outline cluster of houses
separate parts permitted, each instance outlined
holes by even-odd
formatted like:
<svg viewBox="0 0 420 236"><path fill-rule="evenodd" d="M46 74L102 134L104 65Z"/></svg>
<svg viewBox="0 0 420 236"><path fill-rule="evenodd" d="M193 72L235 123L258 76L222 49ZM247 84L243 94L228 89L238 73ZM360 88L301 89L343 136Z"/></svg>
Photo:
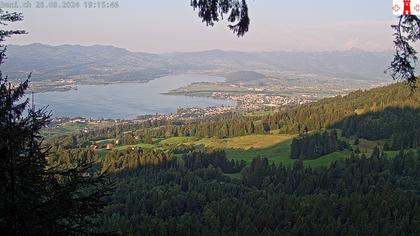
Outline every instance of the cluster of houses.
<svg viewBox="0 0 420 236"><path fill-rule="evenodd" d="M218 92L213 93L213 97L238 101L237 109L248 110L257 109L267 107L274 107L295 105L299 105L310 102L315 101L308 96L280 96L276 95L256 94L252 94L234 95Z"/></svg>

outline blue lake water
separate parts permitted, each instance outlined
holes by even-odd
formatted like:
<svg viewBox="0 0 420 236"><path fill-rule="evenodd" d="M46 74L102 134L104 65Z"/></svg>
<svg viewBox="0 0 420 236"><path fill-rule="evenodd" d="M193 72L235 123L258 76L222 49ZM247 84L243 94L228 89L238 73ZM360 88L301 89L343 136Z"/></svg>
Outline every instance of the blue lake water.
<svg viewBox="0 0 420 236"><path fill-rule="evenodd" d="M160 94L196 82L222 82L225 78L199 75L177 75L159 78L146 83L122 83L103 85L79 85L76 90L71 90L63 92L48 92L35 94L35 102L38 107L48 105L48 109L51 110L54 117L76 117L78 116L96 118L129 119L134 118L139 115L150 114L164 114L175 113L177 108L182 107L204 107L237 104L233 101L221 100L211 98L167 95Z"/></svg>

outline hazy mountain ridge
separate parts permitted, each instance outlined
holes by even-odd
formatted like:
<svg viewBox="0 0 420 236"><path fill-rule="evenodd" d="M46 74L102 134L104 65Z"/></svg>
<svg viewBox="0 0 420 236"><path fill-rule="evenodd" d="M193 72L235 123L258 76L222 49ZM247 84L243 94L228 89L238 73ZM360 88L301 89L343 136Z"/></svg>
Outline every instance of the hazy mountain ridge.
<svg viewBox="0 0 420 236"><path fill-rule="evenodd" d="M166 75L169 73L153 62L156 55L144 53L133 53L127 50L110 46L87 46L72 45L52 46L40 44L30 44L32 45L18 46L12 45L8 46L8 59L4 71L11 76L23 77L31 72L35 81L44 80L75 79L88 78L119 81L122 80L147 80Z"/></svg>
<svg viewBox="0 0 420 236"><path fill-rule="evenodd" d="M67 45L53 46L41 44L31 44L23 46L12 45L8 46L8 59L3 69L11 78L21 78L32 72L34 81L47 80L72 79L100 79L108 81L147 80L170 74L183 73L209 73L222 75L233 72L242 71L254 71L264 74L278 74L290 79L300 75L308 75L353 80L389 80L388 76L384 74L384 70L388 67L393 55L391 51L385 52L371 52L356 50L329 52L242 52L215 50L195 52L156 54L133 52L118 47L97 45L93 46Z"/></svg>

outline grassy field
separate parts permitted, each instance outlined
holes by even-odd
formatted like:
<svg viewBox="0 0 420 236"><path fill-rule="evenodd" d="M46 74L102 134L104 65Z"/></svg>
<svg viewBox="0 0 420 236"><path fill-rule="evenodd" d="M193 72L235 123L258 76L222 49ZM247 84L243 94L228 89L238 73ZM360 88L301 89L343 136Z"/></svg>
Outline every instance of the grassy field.
<svg viewBox="0 0 420 236"><path fill-rule="evenodd" d="M192 144L203 145L206 147L214 148L229 149L239 149L243 150L256 149L268 148L275 145L279 144L292 139L294 137L290 135L249 135L245 136L223 139L213 138L207 138L196 141Z"/></svg>
<svg viewBox="0 0 420 236"><path fill-rule="evenodd" d="M89 127L88 125L68 122L63 124L59 127L53 128L46 128L41 131L41 134L47 139L55 136L64 135L70 133L79 131Z"/></svg>
<svg viewBox="0 0 420 236"><path fill-rule="evenodd" d="M275 134L269 135L250 135L246 136L222 139L216 138L207 138L201 139L189 137L174 137L161 140L156 140L156 144L141 144L133 145L115 146L113 150L122 150L135 147L148 148L165 148L168 146L175 146L183 144L192 145L201 145L210 148L225 149L228 158L239 161L243 160L249 164L253 158L260 157L267 158L271 163L287 165L292 165L296 160L290 159L290 147L293 135ZM324 156L314 160L305 160L303 165L312 167L327 166L332 162L350 157L352 151L339 151ZM359 149L369 157L374 147L379 144L382 145L386 140L376 141L371 141L363 139L359 139ZM98 156L103 157L112 150L100 149L98 152ZM390 151L385 153L387 153L389 157L395 157L399 152ZM353 144L355 140L349 139L345 139L348 143ZM111 140L100 140L106 142ZM354 149L357 146L352 145Z"/></svg>
<svg viewBox="0 0 420 236"><path fill-rule="evenodd" d="M304 163L305 166L317 167L322 166L327 166L334 161L349 158L351 154L351 151L338 151L340 152L336 152L326 155L314 160L305 160Z"/></svg>
<svg viewBox="0 0 420 236"><path fill-rule="evenodd" d="M359 148L361 152L365 152L369 154L371 154L371 153L375 147L379 145L382 147L385 141L380 140L378 141L371 141L364 139L359 139L359 145L357 145Z"/></svg>
<svg viewBox="0 0 420 236"><path fill-rule="evenodd" d="M102 149L98 149L96 152L99 158L104 158L106 154L113 151L114 150L127 150L125 149L140 147L138 148L148 149L155 148L155 145L151 144L134 144L136 145L131 145L115 146L112 150Z"/></svg>
<svg viewBox="0 0 420 236"><path fill-rule="evenodd" d="M263 116L271 115L275 114L275 111L270 111L258 110L260 111L255 111L244 113L245 116L258 116L256 117Z"/></svg>
<svg viewBox="0 0 420 236"><path fill-rule="evenodd" d="M159 144L164 146L167 145L174 145L189 144L193 142L194 142L195 139L191 137L170 137L172 138L165 139L159 142Z"/></svg>
<svg viewBox="0 0 420 236"><path fill-rule="evenodd" d="M401 151L385 151L385 152L387 156L387 157L391 158L395 158L400 152ZM411 150L416 151L414 149Z"/></svg>
<svg viewBox="0 0 420 236"><path fill-rule="evenodd" d="M293 160L289 159L290 153L290 148L291 140L287 140L279 144L274 145L270 147L265 148L242 150L238 149L234 150L235 149L230 149L226 150L227 157L230 159L239 160L237 161L243 160L250 164L253 158L258 157L262 157L266 158L271 162L278 164L281 163L288 164L292 164Z"/></svg>
<svg viewBox="0 0 420 236"><path fill-rule="evenodd" d="M186 144L191 145L202 145L209 148L225 149L228 158L240 161L243 160L249 164L253 158L260 157L267 158L271 163L289 165L291 165L296 161L289 158L290 154L290 147L291 141L294 136L288 135L277 135L253 135L238 137L224 139L212 138L208 138L200 139L188 137L174 137L162 140L154 144L143 144L119 146L114 147L113 150L122 150L134 147L149 148L163 148L166 146ZM327 165L333 161L346 158L350 156L350 151L344 151L342 152L336 152L325 156L315 160L305 160L304 165L315 167ZM97 151L100 157L103 157L112 150L101 149Z"/></svg>
<svg viewBox="0 0 420 236"><path fill-rule="evenodd" d="M290 159L290 149L291 139L282 143L273 146L268 148L257 149L241 150L227 150L226 152L229 159L239 160L237 161L243 160L249 163L256 157L260 157L267 158L271 163L287 165L292 165L296 160ZM344 159L349 157L351 153L350 151L343 151L341 152L335 152L324 156L314 160L305 160L303 165L314 167L325 166L336 160Z"/></svg>
<svg viewBox="0 0 420 236"><path fill-rule="evenodd" d="M293 164L295 160L290 160L290 147L291 141L294 136L288 135L280 135L251 135L224 139L212 138L196 139L188 137L175 137L162 140L158 145L164 146L165 145L178 145L183 144L202 145L209 148L225 149L228 158L240 161L243 160L249 164L254 157L262 157L266 158L271 162L277 164L281 163L286 165ZM318 160L309 161L305 161L308 165L317 166L330 163L331 161L339 159L346 155L347 154L332 154Z"/></svg>
<svg viewBox="0 0 420 236"><path fill-rule="evenodd" d="M129 145L117 146L112 149L115 150L123 150L131 148L135 148L138 147L144 149L148 149L155 148L155 145L151 144L147 144L141 143L142 144Z"/></svg>
<svg viewBox="0 0 420 236"><path fill-rule="evenodd" d="M115 143L115 139L114 138L112 139L106 139L95 141L96 145L100 147L103 145L105 145L109 143L113 143L111 144Z"/></svg>
<svg viewBox="0 0 420 236"><path fill-rule="evenodd" d="M45 128L41 130L41 134L46 138L48 139L56 136L67 135L67 134L80 132L84 130L90 130L99 128L103 127L107 127L111 125L114 125L114 123L108 121L104 121L100 123L89 122L87 123L69 122L65 122L58 124L51 124L55 126L56 127Z"/></svg>

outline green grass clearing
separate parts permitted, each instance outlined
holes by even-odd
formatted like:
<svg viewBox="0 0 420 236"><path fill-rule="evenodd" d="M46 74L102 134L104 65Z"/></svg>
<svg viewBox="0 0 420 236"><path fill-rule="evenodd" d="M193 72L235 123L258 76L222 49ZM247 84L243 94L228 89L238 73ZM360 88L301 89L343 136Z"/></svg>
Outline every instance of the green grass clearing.
<svg viewBox="0 0 420 236"><path fill-rule="evenodd" d="M255 149L268 148L277 144L279 144L292 139L294 137L290 135L250 135L246 136L222 139L214 138L208 138L202 139L198 141L193 142L193 144L200 145L204 145L205 147L225 149L238 149L242 150Z"/></svg>
<svg viewBox="0 0 420 236"><path fill-rule="evenodd" d="M187 144L192 142L196 139L195 138L189 137L170 137L172 138L165 139L159 142L160 145L176 145Z"/></svg>
<svg viewBox="0 0 420 236"><path fill-rule="evenodd" d="M90 126L85 124L75 123L67 122L57 127L51 128L46 128L41 131L41 134L48 139L53 137L63 135L74 132L80 131L85 129L86 128L90 128Z"/></svg>
<svg viewBox="0 0 420 236"><path fill-rule="evenodd" d="M109 143L113 144L115 143L115 139L113 138L111 139L104 139L95 141L95 142L98 147L102 147L100 146L105 145Z"/></svg>
<svg viewBox="0 0 420 236"><path fill-rule="evenodd" d="M260 149L238 150L226 150L227 158L239 161L244 160L248 165L252 160L253 158L260 157L267 158L270 162L276 164L291 165L297 160L290 159L290 149L291 139L280 144L267 148ZM321 157L317 159L311 160L303 160L305 166L317 167L329 165L332 162L337 160L344 159L350 157L351 151L343 151L339 152L335 152Z"/></svg>
<svg viewBox="0 0 420 236"><path fill-rule="evenodd" d="M258 116L256 117L263 116L272 115L276 113L275 111L269 111L259 110L261 111L256 111L248 112L243 115L248 116Z"/></svg>
<svg viewBox="0 0 420 236"><path fill-rule="evenodd" d="M118 146L114 146L112 149L108 150L104 148L102 149L98 149L97 148L96 153L100 159L105 157L107 153L111 152L114 150L121 151L119 150L124 150L132 148L136 148L137 147L145 149L151 149L156 147L155 145L151 144L146 144L140 143L142 144L128 145Z"/></svg>
<svg viewBox="0 0 420 236"><path fill-rule="evenodd" d="M209 148L225 149L227 158L239 161L244 160L248 165L254 158L259 157L267 158L271 163L287 165L292 165L296 160L290 159L290 147L293 136L291 135L278 134L276 135L252 135L230 138L225 139L211 138L206 138L198 140L190 137L174 137L163 140L158 144L163 146L168 145L178 145L183 144L202 145ZM349 151L343 151L341 152L336 152L319 158L314 160L305 160L304 164L309 166L316 167L330 164L331 162L349 157L351 152Z"/></svg>
<svg viewBox="0 0 420 236"><path fill-rule="evenodd" d="M321 166L327 166L331 163L335 161L345 159L350 157L351 155L351 151L339 151L321 157L317 159L311 160L305 160L304 163L305 166L310 166L315 168Z"/></svg>
<svg viewBox="0 0 420 236"><path fill-rule="evenodd" d="M226 154L228 158L239 161L243 160L249 164L254 158L258 157L262 157L266 158L271 162L277 164L281 163L286 164L293 164L294 160L289 159L290 153L290 148L291 140L287 140L279 144L266 148L242 150L238 149L234 150L235 149L230 149L226 150Z"/></svg>

